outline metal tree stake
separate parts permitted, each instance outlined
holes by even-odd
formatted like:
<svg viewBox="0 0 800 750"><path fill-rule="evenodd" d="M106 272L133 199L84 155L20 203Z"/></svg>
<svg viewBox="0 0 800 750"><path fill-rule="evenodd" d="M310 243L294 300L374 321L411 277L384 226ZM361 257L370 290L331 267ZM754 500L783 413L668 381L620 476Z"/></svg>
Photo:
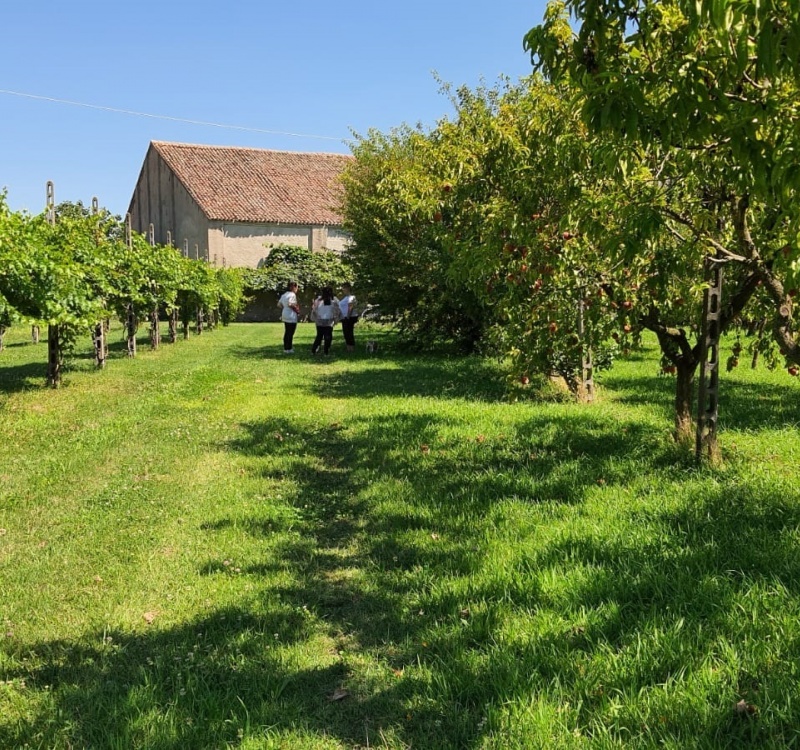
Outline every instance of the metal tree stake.
<svg viewBox="0 0 800 750"><path fill-rule="evenodd" d="M580 287L579 289L577 334L580 340L581 354L581 373L583 396L587 402L592 402L594 398L593 365L592 352L587 340L584 318L585 304L585 287Z"/></svg>
<svg viewBox="0 0 800 750"><path fill-rule="evenodd" d="M709 256L706 260L706 272L708 283L704 296L700 359L701 367L698 401L698 413L696 439L696 457L699 461L705 454L711 462L718 461L719 455L717 436L719 373L719 353L721 330L720 321L722 297L723 261L720 257L713 258Z"/></svg>

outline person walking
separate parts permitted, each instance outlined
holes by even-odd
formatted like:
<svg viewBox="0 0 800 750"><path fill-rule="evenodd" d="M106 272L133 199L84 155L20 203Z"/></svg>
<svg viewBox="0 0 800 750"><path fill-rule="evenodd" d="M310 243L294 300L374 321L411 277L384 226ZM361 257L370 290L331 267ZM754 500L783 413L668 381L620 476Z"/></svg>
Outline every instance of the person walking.
<svg viewBox="0 0 800 750"><path fill-rule="evenodd" d="M343 296L339 301L340 314L342 329L342 333L344 337L347 351L352 353L355 349L354 327L358 320L358 315L355 310L356 302L356 298L352 293L352 287L348 282L342 285Z"/></svg>
<svg viewBox="0 0 800 750"><path fill-rule="evenodd" d="M280 298L277 305L282 308L281 319L284 323L283 354L294 354L293 343L293 337L296 330L300 311L297 295L298 284L295 282L290 282L286 291Z"/></svg>
<svg viewBox="0 0 800 750"><path fill-rule="evenodd" d="M324 355L328 355L331 348L333 327L340 317L339 301L333 294L332 288L328 286L323 289L320 297L316 299L312 307L311 318L316 323L316 336L311 348L312 354L317 355L321 344Z"/></svg>

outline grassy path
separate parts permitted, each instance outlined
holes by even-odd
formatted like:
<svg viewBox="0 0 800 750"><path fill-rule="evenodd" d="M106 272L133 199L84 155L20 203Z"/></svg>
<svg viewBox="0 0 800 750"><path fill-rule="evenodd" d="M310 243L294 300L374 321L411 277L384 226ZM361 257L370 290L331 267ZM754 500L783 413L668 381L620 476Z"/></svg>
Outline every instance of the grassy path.
<svg viewBox="0 0 800 750"><path fill-rule="evenodd" d="M722 383L724 467L700 471L669 440L671 380L655 376L657 357L649 349L604 376L601 403L508 402L497 366L476 359L418 358L398 354L385 339L380 357L356 356L310 357L311 327L301 327L294 358L281 355L279 325L234 325L127 361L118 346L105 373L92 372L89 356L80 351L60 392L42 388L44 348L26 344L21 329L10 330L0 361L0 748L435 748L790 747L800 742L800 384L783 373L738 371Z"/></svg>

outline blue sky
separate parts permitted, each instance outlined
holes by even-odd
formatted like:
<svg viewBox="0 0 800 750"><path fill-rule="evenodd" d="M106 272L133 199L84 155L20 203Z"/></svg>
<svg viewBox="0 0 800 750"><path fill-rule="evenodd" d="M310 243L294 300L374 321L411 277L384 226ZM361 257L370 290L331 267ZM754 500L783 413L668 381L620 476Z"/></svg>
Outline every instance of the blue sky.
<svg viewBox="0 0 800 750"><path fill-rule="evenodd" d="M44 207L46 181L55 182L55 199L90 203L93 196L116 215L125 213L150 140L159 140L302 151L347 152L351 132L364 133L370 128L386 131L403 123L431 125L452 111L432 72L453 86L494 84L501 74L515 80L530 73L530 57L521 49L524 32L541 21L546 0L475 2L460 0L410 0L394 5L369 0L253 2L239 0L217 3L144 0L130 3L89 0L79 3L6 0L1 14L3 43L0 47L0 90L46 98L0 93L0 188L6 187L11 208L39 213ZM254 130L239 130L182 122L177 119L232 125ZM108 111L121 110L177 118L172 120ZM110 108L99 109L56 102L51 98Z"/></svg>

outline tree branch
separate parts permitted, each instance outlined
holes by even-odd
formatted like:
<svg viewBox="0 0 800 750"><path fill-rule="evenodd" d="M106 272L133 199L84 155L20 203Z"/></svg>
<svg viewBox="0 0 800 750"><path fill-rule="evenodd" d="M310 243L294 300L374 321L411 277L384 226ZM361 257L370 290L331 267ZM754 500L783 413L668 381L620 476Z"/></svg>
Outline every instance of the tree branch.
<svg viewBox="0 0 800 750"><path fill-rule="evenodd" d="M640 317L639 324L652 331L657 335L663 352L670 360L674 361L669 352L669 344L674 345L680 353L680 357L688 364L696 363L699 352L698 346L692 347L687 337L684 329L672 327L661 322L658 318L658 310L652 306L648 311L647 315Z"/></svg>
<svg viewBox="0 0 800 750"><path fill-rule="evenodd" d="M759 274L754 271L749 274L727 302L724 306L720 313L720 331L725 332L735 319L742 311L758 287L759 280Z"/></svg>
<svg viewBox="0 0 800 750"><path fill-rule="evenodd" d="M708 234L700 230L693 224L691 220L668 208L663 208L662 211L669 217L690 229L694 235L696 239L705 241L715 249L723 258L741 263L746 263L748 258L736 254L732 252Z"/></svg>

